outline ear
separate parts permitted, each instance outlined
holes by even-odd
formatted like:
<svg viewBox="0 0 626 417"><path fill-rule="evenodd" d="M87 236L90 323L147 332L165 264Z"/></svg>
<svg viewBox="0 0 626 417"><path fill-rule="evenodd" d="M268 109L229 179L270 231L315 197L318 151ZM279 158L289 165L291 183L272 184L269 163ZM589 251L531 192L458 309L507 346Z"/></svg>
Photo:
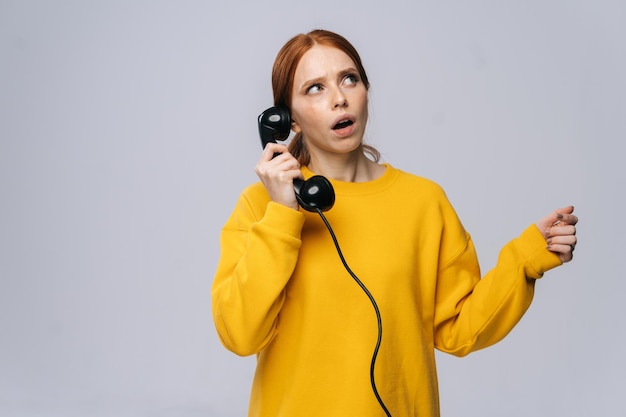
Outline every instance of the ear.
<svg viewBox="0 0 626 417"><path fill-rule="evenodd" d="M302 131L299 125L296 121L292 119L291 124L291 130L295 132L297 134L302 132Z"/></svg>

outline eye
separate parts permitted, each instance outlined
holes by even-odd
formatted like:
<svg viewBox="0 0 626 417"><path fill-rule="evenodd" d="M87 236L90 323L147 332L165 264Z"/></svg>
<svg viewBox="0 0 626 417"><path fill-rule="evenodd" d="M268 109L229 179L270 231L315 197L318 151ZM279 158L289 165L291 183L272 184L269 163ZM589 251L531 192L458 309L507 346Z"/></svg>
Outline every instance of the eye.
<svg viewBox="0 0 626 417"><path fill-rule="evenodd" d="M358 83L359 79L357 75L353 74L349 74L345 76L343 80L343 84L348 85L353 85Z"/></svg>
<svg viewBox="0 0 626 417"><path fill-rule="evenodd" d="M322 85L318 83L312 85L306 89L306 94L313 94L321 92L323 89Z"/></svg>

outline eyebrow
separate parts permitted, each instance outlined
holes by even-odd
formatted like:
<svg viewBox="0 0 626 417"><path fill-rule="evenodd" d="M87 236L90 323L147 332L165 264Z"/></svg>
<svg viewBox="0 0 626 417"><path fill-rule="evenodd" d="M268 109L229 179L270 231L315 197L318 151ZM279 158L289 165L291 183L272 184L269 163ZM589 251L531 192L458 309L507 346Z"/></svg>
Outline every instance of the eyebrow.
<svg viewBox="0 0 626 417"><path fill-rule="evenodd" d="M326 78L325 76L320 76L322 77L317 77L306 81L302 83L301 87L298 89L301 91L305 90L309 87L318 84L322 83ZM338 78L342 78L349 74L358 73L357 69L353 67L348 67L338 72Z"/></svg>

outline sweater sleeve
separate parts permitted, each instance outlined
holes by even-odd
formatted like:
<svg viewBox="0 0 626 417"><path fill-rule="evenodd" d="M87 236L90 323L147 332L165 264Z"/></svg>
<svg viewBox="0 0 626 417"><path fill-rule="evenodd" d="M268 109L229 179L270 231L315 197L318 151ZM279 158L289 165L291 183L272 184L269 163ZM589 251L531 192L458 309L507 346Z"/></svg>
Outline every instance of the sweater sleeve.
<svg viewBox="0 0 626 417"><path fill-rule="evenodd" d="M257 353L270 343L276 331L277 318L284 301L284 289L295 267L301 242L300 235L304 220L304 214L270 201L264 204L264 210L256 209L251 202L251 198L244 193L240 198L235 209L222 230L220 239L221 253L212 288L212 311L215 325L221 341L226 348L241 356Z"/></svg>
<svg viewBox="0 0 626 417"><path fill-rule="evenodd" d="M471 239L455 216L455 221L447 225L442 242L442 253L454 254L449 260L442 262L437 283L435 311L435 345L439 350L459 356L463 356L496 343L508 334L519 321L530 305L533 297L535 280L542 277L543 273L561 264L559 257L547 250L545 240L535 225L531 225L518 237L511 241L502 248L495 267L481 279L475 249Z"/></svg>

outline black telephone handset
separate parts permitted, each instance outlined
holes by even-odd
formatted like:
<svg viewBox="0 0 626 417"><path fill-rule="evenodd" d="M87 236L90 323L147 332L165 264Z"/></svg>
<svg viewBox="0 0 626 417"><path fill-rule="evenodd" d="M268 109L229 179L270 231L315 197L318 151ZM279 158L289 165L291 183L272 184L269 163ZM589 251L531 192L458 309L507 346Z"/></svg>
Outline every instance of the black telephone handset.
<svg viewBox="0 0 626 417"><path fill-rule="evenodd" d="M304 209L311 212L324 211L330 210L334 204L335 198L334 190L329 180L322 176L316 175L306 180L294 179L294 189L298 203ZM258 122L260 136L263 148L270 142L282 141L287 139L291 130L291 121L288 109L280 107L271 107L259 115Z"/></svg>

